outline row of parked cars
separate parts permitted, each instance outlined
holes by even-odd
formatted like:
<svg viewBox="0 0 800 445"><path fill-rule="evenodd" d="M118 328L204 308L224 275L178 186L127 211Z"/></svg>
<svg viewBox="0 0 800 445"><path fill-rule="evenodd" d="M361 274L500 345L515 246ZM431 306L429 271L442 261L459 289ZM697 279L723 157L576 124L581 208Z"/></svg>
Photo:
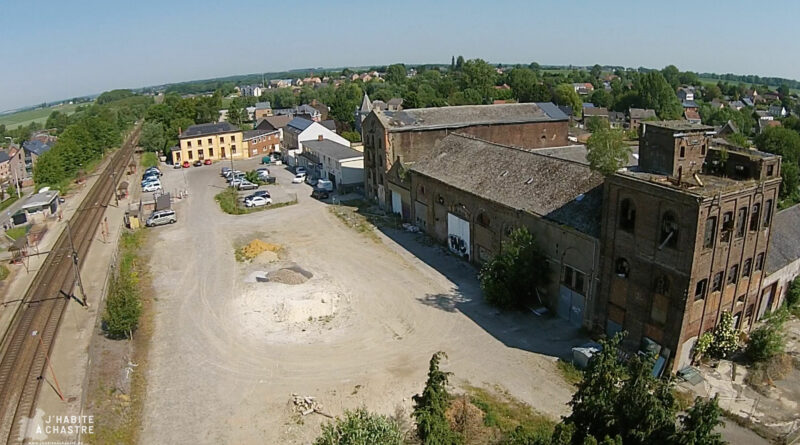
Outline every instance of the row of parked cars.
<svg viewBox="0 0 800 445"><path fill-rule="evenodd" d="M146 169L142 176L141 186L143 192L154 192L162 189L162 187L160 179L162 175L161 171L157 167L153 166Z"/></svg>

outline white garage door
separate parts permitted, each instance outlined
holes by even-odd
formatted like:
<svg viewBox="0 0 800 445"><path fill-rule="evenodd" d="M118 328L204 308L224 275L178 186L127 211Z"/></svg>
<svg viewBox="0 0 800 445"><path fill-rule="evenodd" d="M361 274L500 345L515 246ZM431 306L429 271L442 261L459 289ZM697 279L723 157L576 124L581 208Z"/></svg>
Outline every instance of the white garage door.
<svg viewBox="0 0 800 445"><path fill-rule="evenodd" d="M452 252L462 256L468 256L470 253L470 233L469 222L450 213L448 213L447 224L448 222L448 246Z"/></svg>
<svg viewBox="0 0 800 445"><path fill-rule="evenodd" d="M392 211L397 214L402 215L402 202L401 195L395 191L391 191L392 207Z"/></svg>

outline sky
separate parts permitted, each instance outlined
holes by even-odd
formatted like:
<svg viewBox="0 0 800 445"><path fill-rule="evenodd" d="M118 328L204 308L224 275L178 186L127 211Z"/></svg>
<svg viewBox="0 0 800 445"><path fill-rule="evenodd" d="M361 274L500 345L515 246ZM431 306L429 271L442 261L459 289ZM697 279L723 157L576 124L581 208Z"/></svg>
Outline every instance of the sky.
<svg viewBox="0 0 800 445"><path fill-rule="evenodd" d="M750 74L800 79L800 1L778 0L762 4L739 0L718 1L566 0L557 1L511 0L346 1L342 0L269 1L141 0L132 1L40 0L0 0L0 111L120 88L131 88L232 75L269 72L301 68L382 65L394 63L449 63L452 55L483 59L493 63L539 63L543 65L612 65L659 68L672 64L685 71Z"/></svg>

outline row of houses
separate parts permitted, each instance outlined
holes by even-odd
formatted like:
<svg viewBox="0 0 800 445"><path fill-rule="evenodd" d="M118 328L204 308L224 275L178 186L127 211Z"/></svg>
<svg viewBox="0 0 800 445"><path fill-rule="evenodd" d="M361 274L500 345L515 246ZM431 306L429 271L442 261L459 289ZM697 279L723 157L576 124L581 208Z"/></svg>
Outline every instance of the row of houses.
<svg viewBox="0 0 800 445"><path fill-rule="evenodd" d="M5 150L0 150L0 184L19 184L20 186L32 184L33 170L38 158L51 149L57 139L45 132L40 132L32 135L30 139L24 142L21 147L15 144L10 144Z"/></svg>
<svg viewBox="0 0 800 445"><path fill-rule="evenodd" d="M553 281L539 292L541 303L574 325L608 335L626 329L625 348L658 353L658 371L676 371L690 364L692 348L700 335L714 328L724 311L732 313L737 328L748 332L759 317L781 305L788 282L796 276L800 267L800 207L777 212L781 157L757 151L726 147L727 159L723 161L723 149L715 145L715 128L685 121L641 121L639 150L628 167L607 178L589 169L585 147L567 144L567 117L550 103L458 107L394 112L373 110L363 123L365 187L366 197L402 217L468 261L479 265L498 253L507 237L516 227L528 227L547 256Z"/></svg>

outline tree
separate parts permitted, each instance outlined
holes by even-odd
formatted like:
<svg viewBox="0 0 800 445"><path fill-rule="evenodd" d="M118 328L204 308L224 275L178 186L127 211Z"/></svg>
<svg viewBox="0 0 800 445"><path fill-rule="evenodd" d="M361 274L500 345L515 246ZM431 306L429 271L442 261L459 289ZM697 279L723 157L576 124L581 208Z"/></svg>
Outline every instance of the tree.
<svg viewBox="0 0 800 445"><path fill-rule="evenodd" d="M683 113L683 108L675 92L675 90L659 71L652 71L641 77L639 91L643 108L650 108L654 109L659 117L667 120L680 118Z"/></svg>
<svg viewBox="0 0 800 445"><path fill-rule="evenodd" d="M455 66L456 70L461 70L465 62L465 60L463 56L459 55L456 60L456 62Z"/></svg>
<svg viewBox="0 0 800 445"><path fill-rule="evenodd" d="M593 133L602 130L611 128L608 119L596 116L591 116L593 117L588 118L585 125L587 130Z"/></svg>
<svg viewBox="0 0 800 445"><path fill-rule="evenodd" d="M800 301L800 277L796 277L791 283L788 288L785 301L788 308L794 308Z"/></svg>
<svg viewBox="0 0 800 445"><path fill-rule="evenodd" d="M613 100L613 96L607 91L603 88L597 88L591 96L591 101L595 106L600 107L611 107Z"/></svg>
<svg viewBox="0 0 800 445"><path fill-rule="evenodd" d="M451 445L458 444L460 437L450 429L449 422L445 415L451 398L446 388L450 373L439 370L439 364L442 359L447 357L444 352L440 351L432 355L429 365L428 377L423 393L413 396L414 406L412 417L416 420L418 437L424 445Z"/></svg>
<svg viewBox="0 0 800 445"><path fill-rule="evenodd" d="M363 95L363 91L357 84L348 82L338 87L336 91L331 105L330 115L336 120L345 124L353 126L355 117L354 112L361 102Z"/></svg>
<svg viewBox="0 0 800 445"><path fill-rule="evenodd" d="M593 78L598 79L602 73L602 68L600 65L596 64L590 69L590 74Z"/></svg>
<svg viewBox="0 0 800 445"><path fill-rule="evenodd" d="M163 125L157 122L146 122L142 127L139 143L148 151L157 152L163 151L166 145L166 137Z"/></svg>
<svg viewBox="0 0 800 445"><path fill-rule="evenodd" d="M747 138L741 133L732 133L725 136L724 137L727 141L739 147L748 148L750 144Z"/></svg>
<svg viewBox="0 0 800 445"><path fill-rule="evenodd" d="M400 445L404 443L403 435L397 423L385 416L370 413L364 407L351 411L345 411L344 418L337 418L334 422L323 425L321 435L314 441L314 445L371 445L375 444Z"/></svg>
<svg viewBox="0 0 800 445"><path fill-rule="evenodd" d="M582 112L582 102L579 96L571 84L559 84L555 89L553 97L556 104L570 106L573 111L573 115L577 118L579 118Z"/></svg>
<svg viewBox="0 0 800 445"><path fill-rule="evenodd" d="M704 90L704 100L709 102L722 96L722 93L720 89L717 85L707 85Z"/></svg>
<svg viewBox="0 0 800 445"><path fill-rule="evenodd" d="M399 84L404 82L407 74L405 65L401 64L393 64L388 67L386 72L385 79L388 82L398 83Z"/></svg>
<svg viewBox="0 0 800 445"><path fill-rule="evenodd" d="M601 128L593 133L587 141L587 159L592 169L606 176L612 175L615 172L627 164L631 150L624 142L624 134L620 129Z"/></svg>
<svg viewBox="0 0 800 445"><path fill-rule="evenodd" d="M341 133L341 136L351 142L360 142L361 140L361 135L359 132L355 131L345 131Z"/></svg>
<svg viewBox="0 0 800 445"><path fill-rule="evenodd" d="M461 72L460 81L465 97L473 97L470 101L474 103L488 103L492 96L493 87L496 83L497 73L494 67L481 59L472 59L465 62L461 68ZM467 90L475 91L472 96L468 95ZM473 102L476 97L480 97L479 101Z"/></svg>
<svg viewBox="0 0 800 445"><path fill-rule="evenodd" d="M234 99L231 103L228 108L227 117L227 121L235 125L240 125L245 120L246 116L246 111L237 100Z"/></svg>
<svg viewBox="0 0 800 445"><path fill-rule="evenodd" d="M800 134L790 129L781 127L770 127L756 137L755 144L759 149L763 151L780 155L783 157L781 169L782 182L780 192L781 199L786 200L786 206L790 205L798 200L798 184L800 184L800 168L797 163L800 162Z"/></svg>
<svg viewBox="0 0 800 445"><path fill-rule="evenodd" d="M513 230L509 237L509 240L503 243L501 252L484 265L479 274L480 284L487 302L500 308L509 309L521 308L537 301L537 288L550 282L549 269L546 257L537 244L534 237L525 227Z"/></svg>
<svg viewBox="0 0 800 445"><path fill-rule="evenodd" d="M617 421L614 409L614 402L618 397L624 368L618 359L618 349L624 335L620 334L611 339L599 341L602 349L592 357L581 381L569 404L572 409L571 414L563 419L563 424L567 425L566 430L573 429L573 433L569 435L572 443L581 443L586 436L591 435L597 437L613 436L617 430ZM563 434L564 427L555 429L554 436L558 433Z"/></svg>
<svg viewBox="0 0 800 445"><path fill-rule="evenodd" d="M516 98L519 102L531 102L540 101L538 97L534 97L538 94L536 88L539 82L536 75L532 70L525 68L514 68L507 74L507 83L511 88Z"/></svg>
<svg viewBox="0 0 800 445"><path fill-rule="evenodd" d="M704 400L700 398L696 398L694 404L680 420L680 428L675 434L670 442L676 445L722 445L726 443L722 439L720 434L715 431L718 426L722 425L720 418L722 411L719 406L717 395L709 400Z"/></svg>
<svg viewBox="0 0 800 445"><path fill-rule="evenodd" d="M664 78L672 88L674 91L680 84L680 72L678 68L673 65L669 65L664 68L661 72Z"/></svg>

